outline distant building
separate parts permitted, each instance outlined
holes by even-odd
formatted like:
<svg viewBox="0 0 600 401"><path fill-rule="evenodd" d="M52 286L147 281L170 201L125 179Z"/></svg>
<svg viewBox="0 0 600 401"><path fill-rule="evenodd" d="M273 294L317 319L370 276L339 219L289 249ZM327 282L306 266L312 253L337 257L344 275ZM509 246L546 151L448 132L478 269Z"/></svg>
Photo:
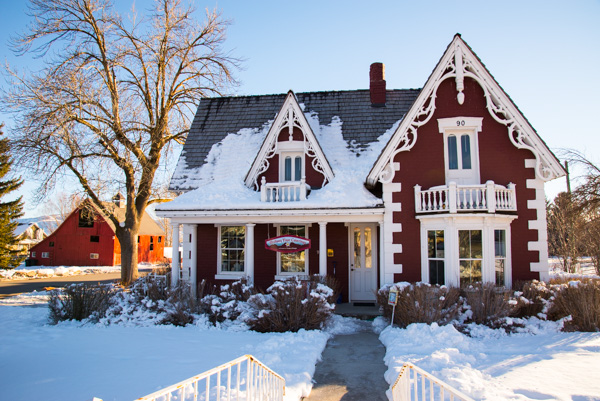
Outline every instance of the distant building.
<svg viewBox="0 0 600 401"><path fill-rule="evenodd" d="M21 254L25 254L29 252L30 248L41 241L47 237L47 233L35 222L19 222L17 227L14 232L15 236L18 241L18 244L16 248L20 250Z"/></svg>
<svg viewBox="0 0 600 401"><path fill-rule="evenodd" d="M57 229L38 244L31 248L27 264L32 265L57 266L112 266L121 264L121 250L119 242L115 235L115 228L112 222L89 201L85 201L82 205L73 211ZM138 239L138 262L158 263L164 261L164 232L148 214L144 213L140 227ZM111 208L118 217L119 221L125 221L125 206L122 196L116 195L112 203L108 203L104 206Z"/></svg>

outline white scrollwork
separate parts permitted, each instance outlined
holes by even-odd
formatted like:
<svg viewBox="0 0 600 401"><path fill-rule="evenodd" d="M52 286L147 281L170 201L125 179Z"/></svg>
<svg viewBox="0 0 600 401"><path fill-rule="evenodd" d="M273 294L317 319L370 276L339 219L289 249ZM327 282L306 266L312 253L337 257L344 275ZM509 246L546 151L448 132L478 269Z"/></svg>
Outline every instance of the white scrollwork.
<svg viewBox="0 0 600 401"><path fill-rule="evenodd" d="M312 159L311 164L314 170L322 174L324 178L322 186L325 186L328 181L327 175L324 170L321 160L317 157L317 153L315 151L310 141L306 139L306 134L302 131L304 135L304 151L307 156Z"/></svg>
<svg viewBox="0 0 600 401"><path fill-rule="evenodd" d="M274 141L270 146L258 169L256 174L253 179L253 184L255 191L260 189L258 182L258 177L263 173L268 170L270 164L269 161L277 152L277 141Z"/></svg>

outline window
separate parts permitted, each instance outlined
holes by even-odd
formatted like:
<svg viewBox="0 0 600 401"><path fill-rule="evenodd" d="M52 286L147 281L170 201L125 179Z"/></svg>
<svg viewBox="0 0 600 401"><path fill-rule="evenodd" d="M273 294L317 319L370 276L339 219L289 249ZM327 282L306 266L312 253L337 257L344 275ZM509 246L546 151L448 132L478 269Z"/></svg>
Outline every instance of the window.
<svg viewBox="0 0 600 401"><path fill-rule="evenodd" d="M84 208L80 210L79 215L79 221L78 226L82 228L89 228L93 227L94 223L94 213L89 210Z"/></svg>
<svg viewBox="0 0 600 401"><path fill-rule="evenodd" d="M49 252L42 252L41 257L44 258L49 258Z"/></svg>
<svg viewBox="0 0 600 401"><path fill-rule="evenodd" d="M444 230L429 230L427 234L428 248L429 279L429 283L434 284L445 285L444 243Z"/></svg>
<svg viewBox="0 0 600 401"><path fill-rule="evenodd" d="M283 177L283 181L300 181L303 176L303 154L299 153L292 153L286 152L281 155L283 161L282 165L282 169L280 177Z"/></svg>
<svg viewBox="0 0 600 401"><path fill-rule="evenodd" d="M158 243L161 243L162 241L162 236L158 236Z"/></svg>
<svg viewBox="0 0 600 401"><path fill-rule="evenodd" d="M482 230L459 230L459 255L460 277L460 282L461 286L470 284L482 281L482 263L483 259L482 248Z"/></svg>
<svg viewBox="0 0 600 401"><path fill-rule="evenodd" d="M150 236L150 243L152 244L154 241L153 236Z"/></svg>
<svg viewBox="0 0 600 401"><path fill-rule="evenodd" d="M49 243L49 247L54 247L55 244L54 241L50 241Z"/></svg>
<svg viewBox="0 0 600 401"><path fill-rule="evenodd" d="M482 118L466 117L448 118L438 119L439 131L444 134L445 163L446 175L446 183L455 182L460 185L480 183L478 153L478 134L482 128Z"/></svg>
<svg viewBox="0 0 600 401"><path fill-rule="evenodd" d="M138 236L137 238L137 242L139 245L140 241L140 236Z"/></svg>
<svg viewBox="0 0 600 401"><path fill-rule="evenodd" d="M506 267L506 230L495 230L494 233L495 255L495 282L497 286L502 286L506 285L505 275L506 275L505 269Z"/></svg>
<svg viewBox="0 0 600 401"><path fill-rule="evenodd" d="M302 273L307 274L308 271L307 266L306 251L300 251L302 252L288 253L279 253L280 263L280 274L295 274ZM279 226L279 235L295 235L295 236L307 238L307 227L303 224L298 226Z"/></svg>
<svg viewBox="0 0 600 401"><path fill-rule="evenodd" d="M32 252L31 253L31 257L34 258L36 257L36 252L34 251Z"/></svg>
<svg viewBox="0 0 600 401"><path fill-rule="evenodd" d="M97 260L95 259L99 259L99 254L97 253L90 253L90 259Z"/></svg>
<svg viewBox="0 0 600 401"><path fill-rule="evenodd" d="M99 243L99 241L100 237L96 235L92 235L91 237L90 235L90 242Z"/></svg>
<svg viewBox="0 0 600 401"><path fill-rule="evenodd" d="M245 226L220 226L220 269L221 273L235 273L244 272L244 264L245 254L244 250L245 246Z"/></svg>

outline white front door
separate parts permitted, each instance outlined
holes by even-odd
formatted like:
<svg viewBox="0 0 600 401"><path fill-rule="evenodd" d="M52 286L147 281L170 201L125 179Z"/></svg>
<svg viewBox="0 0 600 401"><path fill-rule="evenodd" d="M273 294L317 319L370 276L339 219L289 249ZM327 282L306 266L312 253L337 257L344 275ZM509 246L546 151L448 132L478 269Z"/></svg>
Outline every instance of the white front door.
<svg viewBox="0 0 600 401"><path fill-rule="evenodd" d="M376 226L373 224L352 224L350 227L350 285L350 301L354 302L359 301L374 301L377 288L377 237Z"/></svg>

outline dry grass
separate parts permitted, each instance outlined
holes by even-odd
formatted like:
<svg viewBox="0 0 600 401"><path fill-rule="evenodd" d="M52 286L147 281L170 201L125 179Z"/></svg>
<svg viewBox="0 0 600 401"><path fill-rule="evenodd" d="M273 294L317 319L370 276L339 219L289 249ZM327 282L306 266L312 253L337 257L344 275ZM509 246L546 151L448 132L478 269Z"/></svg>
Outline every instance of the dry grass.
<svg viewBox="0 0 600 401"><path fill-rule="evenodd" d="M483 284L479 283L462 289L462 292L470 308L471 314L467 322L487 325L493 328L500 327L504 318L515 315L518 310L518 302L510 297L513 292L502 287L497 287L492 283L487 283Z"/></svg>
<svg viewBox="0 0 600 401"><path fill-rule="evenodd" d="M116 290L114 286L97 284L93 285L85 284L72 284L61 290L55 290L51 291L49 300L50 320L53 324L67 320L75 320L80 321L88 318L97 319L103 317L110 305L112 296L115 294Z"/></svg>
<svg viewBox="0 0 600 401"><path fill-rule="evenodd" d="M425 323L430 324L435 322L441 325L448 324L458 316L461 307L460 302L460 292L458 288L435 285L431 285L424 283L417 283L417 284L405 286L399 289L398 300L395 310L393 323L401 327L405 327L412 323ZM383 309L384 316L390 318L392 314L392 306L388 305L389 287L386 287L379 290L377 294L377 302Z"/></svg>
<svg viewBox="0 0 600 401"><path fill-rule="evenodd" d="M600 280L594 279L582 279L555 286L555 293L550 312L557 317L565 317L570 315L572 319L565 323L565 330L572 331L576 331L593 332L600 331Z"/></svg>

